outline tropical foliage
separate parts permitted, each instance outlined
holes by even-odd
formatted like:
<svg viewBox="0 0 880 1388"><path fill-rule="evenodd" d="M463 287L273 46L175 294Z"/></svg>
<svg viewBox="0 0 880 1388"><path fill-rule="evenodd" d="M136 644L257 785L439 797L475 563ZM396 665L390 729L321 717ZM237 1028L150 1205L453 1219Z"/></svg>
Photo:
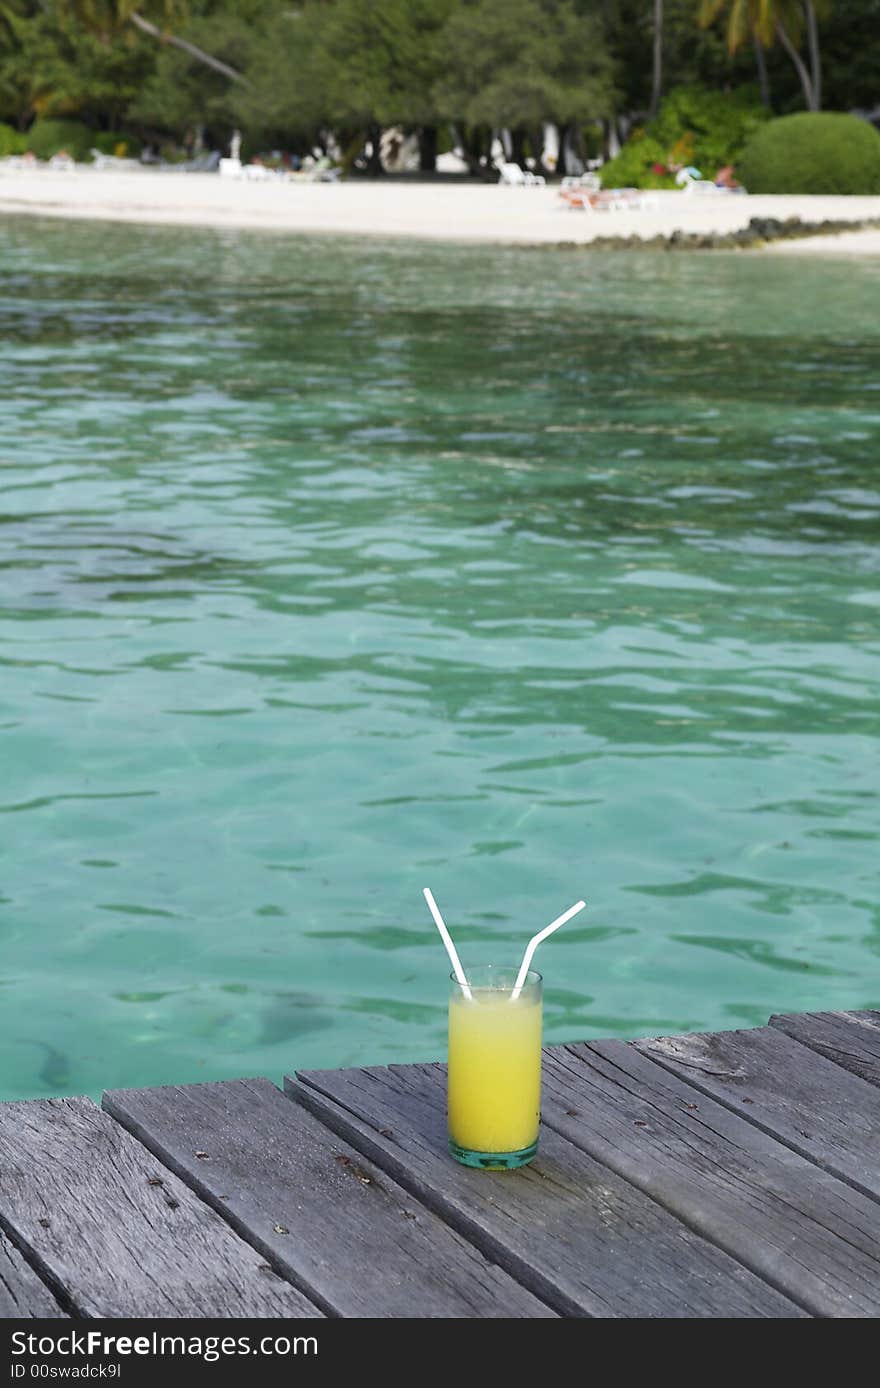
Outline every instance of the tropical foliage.
<svg viewBox="0 0 880 1388"><path fill-rule="evenodd" d="M155 145L198 142L222 148L236 125L244 132L245 150L341 147L349 160L370 146L376 164L380 133L393 127L418 137L424 168L432 168L436 150L459 144L475 169L489 149L493 132L503 128L514 158L540 157L544 123L554 122L572 152L613 151L631 130L637 133L618 168L662 180L652 167L674 162L677 141L691 139L696 164L726 162L748 133L741 124L760 99L777 116L803 109L880 105L880 0L418 0L0 0L0 121L22 133L40 119L76 119L98 135L127 131Z"/></svg>
<svg viewBox="0 0 880 1388"><path fill-rule="evenodd" d="M675 170L694 165L710 178L723 166L736 164L746 142L768 118L767 110L759 102L753 89L741 88L729 95L698 86L683 86L672 91L661 107L657 117L642 129L637 129L619 155L604 165L602 175L603 186L675 187Z"/></svg>
<svg viewBox="0 0 880 1388"><path fill-rule="evenodd" d="M802 87L807 108L813 112L821 106L822 86L821 54L818 35L819 15L827 15L831 0L700 0L699 21L705 26L724 16L727 42L731 54L750 40L759 50L771 47L777 40L793 63ZM802 55L801 46L805 36L808 58Z"/></svg>

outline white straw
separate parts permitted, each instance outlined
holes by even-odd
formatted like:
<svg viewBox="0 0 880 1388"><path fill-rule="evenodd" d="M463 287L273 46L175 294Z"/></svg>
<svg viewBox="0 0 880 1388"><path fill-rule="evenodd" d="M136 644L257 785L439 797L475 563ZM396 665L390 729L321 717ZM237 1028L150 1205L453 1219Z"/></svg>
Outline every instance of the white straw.
<svg viewBox="0 0 880 1388"><path fill-rule="evenodd" d="M587 904L582 899L539 932L532 938L526 948L511 996L511 1001L515 1001L522 990L535 952L539 944L552 933L581 911Z"/></svg>
<svg viewBox="0 0 880 1388"><path fill-rule="evenodd" d="M455 947L448 930L442 918L430 888L425 887L423 893L427 904L445 947L451 963L455 977L460 986L465 997L468 1001L472 1000L472 993Z"/></svg>

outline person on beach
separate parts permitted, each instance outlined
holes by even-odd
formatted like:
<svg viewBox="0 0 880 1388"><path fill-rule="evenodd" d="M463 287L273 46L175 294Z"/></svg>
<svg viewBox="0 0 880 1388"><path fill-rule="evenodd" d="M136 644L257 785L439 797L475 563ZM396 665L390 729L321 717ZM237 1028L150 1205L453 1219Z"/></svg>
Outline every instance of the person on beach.
<svg viewBox="0 0 880 1388"><path fill-rule="evenodd" d="M735 176L734 166L727 165L720 168L716 173L714 180L715 185L720 188L737 189L741 186Z"/></svg>

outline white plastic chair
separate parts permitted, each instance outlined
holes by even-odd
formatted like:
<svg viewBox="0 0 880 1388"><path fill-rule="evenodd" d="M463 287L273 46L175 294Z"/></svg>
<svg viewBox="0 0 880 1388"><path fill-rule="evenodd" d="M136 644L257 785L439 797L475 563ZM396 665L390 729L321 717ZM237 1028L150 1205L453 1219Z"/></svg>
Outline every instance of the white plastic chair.
<svg viewBox="0 0 880 1388"><path fill-rule="evenodd" d="M704 195L708 194L712 195L727 192L727 189L720 187L710 180L700 179L687 181L683 187L683 192L688 195Z"/></svg>
<svg viewBox="0 0 880 1388"><path fill-rule="evenodd" d="M533 174L530 170L523 170L518 164L510 162L504 162L499 165L499 183L511 186L542 186L546 183L543 176Z"/></svg>
<svg viewBox="0 0 880 1388"><path fill-rule="evenodd" d="M511 186L524 186L526 182L525 174L518 164L510 162L504 162L499 165L499 183Z"/></svg>

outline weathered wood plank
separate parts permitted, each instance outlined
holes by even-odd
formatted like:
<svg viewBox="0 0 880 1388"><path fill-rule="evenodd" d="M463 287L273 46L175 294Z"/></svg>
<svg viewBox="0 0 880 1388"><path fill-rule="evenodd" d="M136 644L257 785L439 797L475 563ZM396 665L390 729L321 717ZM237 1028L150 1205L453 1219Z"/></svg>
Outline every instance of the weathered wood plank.
<svg viewBox="0 0 880 1388"><path fill-rule="evenodd" d="M631 1044L647 1056L830 1172L880 1200L880 1092L778 1030L769 1027L713 1034L696 1034L641 1040Z"/></svg>
<svg viewBox="0 0 880 1388"><path fill-rule="evenodd" d="M608 1041L556 1048L547 1054L542 1112L546 1123L616 1171L817 1316L845 1317L874 1316L880 1313L880 1204L834 1177L659 1066L628 1043Z"/></svg>
<svg viewBox="0 0 880 1388"><path fill-rule="evenodd" d="M65 1314L52 1293L31 1268L21 1254L0 1231L0 1319L25 1318L63 1318Z"/></svg>
<svg viewBox="0 0 880 1388"><path fill-rule="evenodd" d="M105 1093L103 1107L211 1204L245 1237L329 1313L349 1317L435 1318L554 1317L554 1313L302 1107L289 1101L267 1078L144 1090L119 1090Z"/></svg>
<svg viewBox="0 0 880 1388"><path fill-rule="evenodd" d="M781 1031L845 1069L874 1085L880 1086L880 1012L872 1010L863 1011L812 1013L793 1015L776 1015L770 1018L770 1025Z"/></svg>
<svg viewBox="0 0 880 1388"><path fill-rule="evenodd" d="M699 1237L657 1204L556 1133L546 1129L537 1161L517 1173L493 1173L463 1168L446 1153L445 1072L440 1066L406 1066L381 1069L310 1072L285 1081L287 1091L526 1284L566 1315L620 1318L797 1317L803 1312L724 1253Z"/></svg>
<svg viewBox="0 0 880 1388"><path fill-rule="evenodd" d="M122 1128L85 1097L1 1104L0 1109L0 1223L13 1234L36 1268L67 1295L76 1314L92 1317L247 1316L307 1317L320 1314L302 1294L277 1275L251 1246L240 1239L227 1224Z"/></svg>

